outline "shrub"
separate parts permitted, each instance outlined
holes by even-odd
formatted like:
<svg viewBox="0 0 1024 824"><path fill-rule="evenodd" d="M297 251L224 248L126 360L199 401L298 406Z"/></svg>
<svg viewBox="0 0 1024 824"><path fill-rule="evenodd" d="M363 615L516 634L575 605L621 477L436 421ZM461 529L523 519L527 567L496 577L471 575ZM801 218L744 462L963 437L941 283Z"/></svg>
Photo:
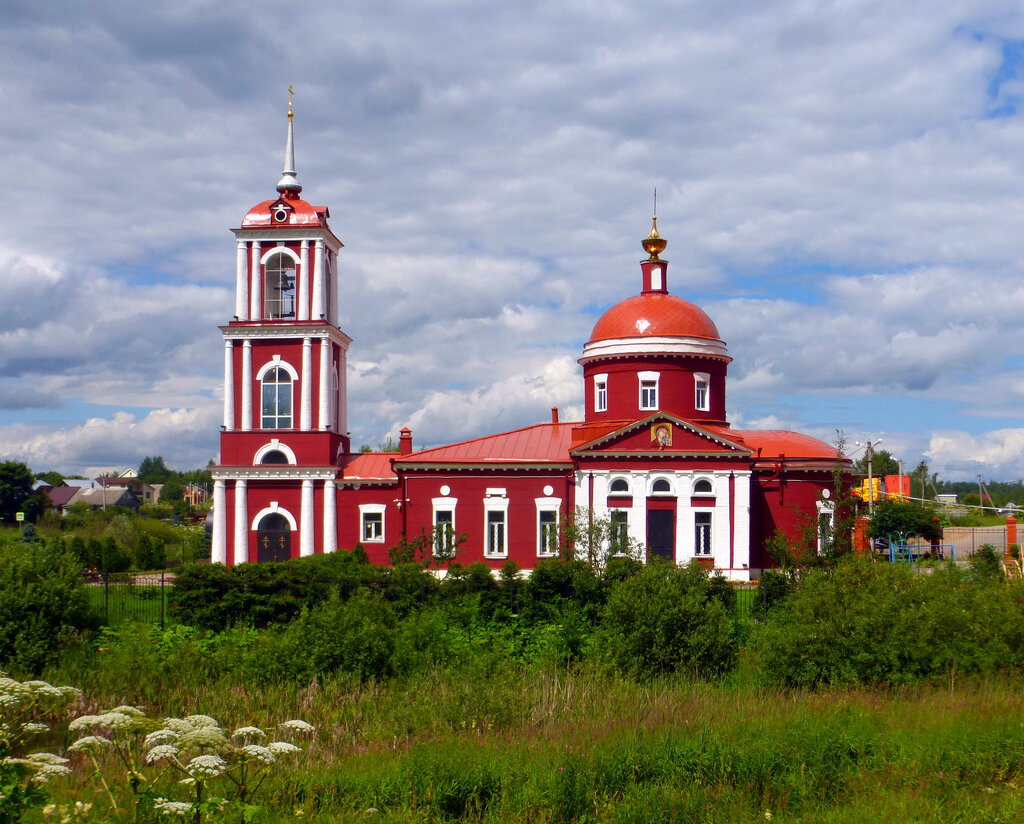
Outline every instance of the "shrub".
<svg viewBox="0 0 1024 824"><path fill-rule="evenodd" d="M633 577L619 583L612 589L597 632L596 647L599 656L619 670L638 679L680 671L688 671L701 676L723 673L733 667L738 647L729 616L719 599L714 596L705 570L696 563L682 569L666 564L654 564Z"/></svg>
<svg viewBox="0 0 1024 824"><path fill-rule="evenodd" d="M36 673L53 660L64 644L80 629L89 625L85 585L80 575L77 561L69 551L53 543L48 547L38 544L8 544L0 547L0 663L22 673Z"/></svg>
<svg viewBox="0 0 1024 824"><path fill-rule="evenodd" d="M757 586L757 600L762 609L766 611L776 604L781 602L789 593L791 586L791 578L784 573L770 570L763 570Z"/></svg>
<svg viewBox="0 0 1024 824"><path fill-rule="evenodd" d="M969 567L974 578L985 581L1002 580L1003 574L1000 557L992 545L987 543L979 546L969 559Z"/></svg>
<svg viewBox="0 0 1024 824"><path fill-rule="evenodd" d="M114 573L125 572L131 567L132 559L127 549L114 537L107 535L101 542L100 568L105 573Z"/></svg>
<svg viewBox="0 0 1024 824"><path fill-rule="evenodd" d="M1007 590L1004 586L967 577L953 566L937 568L931 574L920 575L907 565L873 563L864 559L853 559L830 572L809 572L779 606L770 612L766 624L754 633L754 649L759 653L762 672L768 680L792 686L813 686L821 684L902 684L952 672L988 672L1017 665L1024 659L1024 607L1019 586Z"/></svg>

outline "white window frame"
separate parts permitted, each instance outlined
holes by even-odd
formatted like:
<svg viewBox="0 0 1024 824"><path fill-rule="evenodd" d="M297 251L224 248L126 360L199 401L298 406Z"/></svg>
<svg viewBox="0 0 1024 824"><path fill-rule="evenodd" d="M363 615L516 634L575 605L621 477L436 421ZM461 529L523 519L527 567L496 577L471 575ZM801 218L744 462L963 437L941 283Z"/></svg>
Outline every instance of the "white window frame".
<svg viewBox="0 0 1024 824"><path fill-rule="evenodd" d="M301 270L301 261L298 255L290 248L283 246L273 246L262 255L261 264L263 311L263 318L269 320L294 320L298 315L298 304L299 282ZM279 254L292 260L293 284L288 292L292 299L292 310L290 314L279 313L273 315L269 310L269 288L268 280L269 271L268 266L271 259ZM280 307L281 299L277 300Z"/></svg>
<svg viewBox="0 0 1024 824"><path fill-rule="evenodd" d="M638 373L638 406L641 411L651 411L659 409L660 397L659 387L660 381L660 373L653 371L643 371ZM649 403L645 403L645 391L650 392L652 396ZM653 383L653 387L649 385Z"/></svg>
<svg viewBox="0 0 1024 824"><path fill-rule="evenodd" d="M608 408L608 373L598 374L593 376L594 386L594 412L605 412Z"/></svg>
<svg viewBox="0 0 1024 824"><path fill-rule="evenodd" d="M537 513L537 557L556 557L558 552L557 547L559 533L559 517L562 499L553 497L535 498ZM554 514L554 526L556 541L556 549L552 552L544 534L544 525L541 519L543 514Z"/></svg>
<svg viewBox="0 0 1024 824"><path fill-rule="evenodd" d="M484 500L484 557L495 558L507 557L508 553L509 523L508 514L509 501L505 489L493 488L488 488ZM491 513L500 513L502 526L501 533L501 547L492 550L491 531Z"/></svg>
<svg viewBox="0 0 1024 824"><path fill-rule="evenodd" d="M714 553L714 513L711 508L694 510L694 557L701 558L712 558ZM705 551L701 552L701 537L702 531L707 536L703 547Z"/></svg>
<svg viewBox="0 0 1024 824"><path fill-rule="evenodd" d="M630 478L621 476L614 476L609 479L608 492L608 496L631 495L632 493L632 484ZM626 485L626 490L612 490L613 485L620 481L624 482Z"/></svg>
<svg viewBox="0 0 1024 824"><path fill-rule="evenodd" d="M439 555L439 539L442 537L437 533L438 513L449 513L451 517L450 522L451 534L450 539L452 543L452 547L445 547L449 550L454 547L456 523L456 509L458 498L452 497L438 497L432 499L432 551L435 556Z"/></svg>
<svg viewBox="0 0 1024 824"><path fill-rule="evenodd" d="M650 479L650 487L649 496L659 496L670 497L675 495L675 486L672 478L662 475L655 476ZM660 481L665 481L668 485L668 491L658 491L654 490L655 484Z"/></svg>
<svg viewBox="0 0 1024 824"><path fill-rule="evenodd" d="M360 517L360 543L385 543L385 533L386 505L378 504L364 504L359 505ZM376 537L367 537L368 515L379 515L380 536Z"/></svg>
<svg viewBox="0 0 1024 824"><path fill-rule="evenodd" d="M821 527L821 523L823 516L827 516L829 524L829 533L834 536L835 522L835 508L831 500L818 500L817 505L816 540L817 555L821 555L825 549Z"/></svg>
<svg viewBox="0 0 1024 824"><path fill-rule="evenodd" d="M714 496L716 495L716 487L714 479L712 478L701 476L693 479L693 484L691 488L691 494L693 497ZM702 482L705 482L710 485L710 491L697 491L697 485Z"/></svg>
<svg viewBox="0 0 1024 824"><path fill-rule="evenodd" d="M710 411L710 373L694 373L695 387L695 410L700 411Z"/></svg>
<svg viewBox="0 0 1024 824"><path fill-rule="evenodd" d="M621 521L621 527L617 530L619 534L609 536L612 544L609 549L613 557L622 557L627 553L621 549L623 543L628 547L630 539L630 531L631 523L630 510L623 508L614 508L609 510L609 519L612 524ZM617 544L621 548L617 551L612 551Z"/></svg>

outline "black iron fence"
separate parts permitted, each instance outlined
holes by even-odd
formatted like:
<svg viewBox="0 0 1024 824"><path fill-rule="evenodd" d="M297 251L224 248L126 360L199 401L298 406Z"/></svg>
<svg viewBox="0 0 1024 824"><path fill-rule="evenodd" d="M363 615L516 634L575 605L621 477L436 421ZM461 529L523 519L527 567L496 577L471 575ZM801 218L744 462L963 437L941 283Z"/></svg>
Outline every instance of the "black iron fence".
<svg viewBox="0 0 1024 824"><path fill-rule="evenodd" d="M173 584L173 574L165 573L134 574L129 573L106 573L91 575L87 579L87 590L91 610L102 625L111 626L128 620L159 625L163 629L169 617L168 605Z"/></svg>

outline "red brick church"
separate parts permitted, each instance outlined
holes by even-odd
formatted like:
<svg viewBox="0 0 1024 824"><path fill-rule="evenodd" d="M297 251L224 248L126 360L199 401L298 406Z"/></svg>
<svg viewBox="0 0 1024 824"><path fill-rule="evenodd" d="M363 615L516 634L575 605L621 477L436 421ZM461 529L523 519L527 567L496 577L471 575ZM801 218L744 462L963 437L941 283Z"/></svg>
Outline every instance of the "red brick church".
<svg viewBox="0 0 1024 824"><path fill-rule="evenodd" d="M555 553L557 527L564 516L610 519L618 533L646 549L646 555L687 563L695 558L735 580L750 580L773 561L763 547L776 530L797 537L802 525L831 517L830 492L837 451L822 441L789 431L736 430L726 421L727 349L714 323L702 309L670 293L665 248L656 224L642 246L649 256L640 263L640 293L612 305L597 322L580 358L585 393L584 421L559 421L556 409L548 422L415 452L411 431L402 429L398 452L353 453L347 431L346 357L352 341L338 326L338 266L343 244L329 227L329 209L303 201L295 167L291 106L284 167L276 197L250 208L237 230L235 317L222 328L225 349L224 412L219 466L214 467L213 561L229 564L269 561L364 546L372 562L387 563L387 550L405 536L429 535L442 544L463 533L458 562L482 561L497 569L510 559L526 570Z"/></svg>

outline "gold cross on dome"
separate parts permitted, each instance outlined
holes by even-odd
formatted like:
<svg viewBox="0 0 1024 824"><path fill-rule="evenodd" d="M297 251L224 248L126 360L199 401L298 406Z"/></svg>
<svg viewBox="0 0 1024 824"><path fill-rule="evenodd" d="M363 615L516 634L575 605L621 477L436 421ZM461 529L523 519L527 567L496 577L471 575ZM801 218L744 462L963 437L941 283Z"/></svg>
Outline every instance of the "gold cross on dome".
<svg viewBox="0 0 1024 824"><path fill-rule="evenodd" d="M290 119L293 118L292 100L293 98L293 84L289 82L288 92L289 90L289 101L288 116Z"/></svg>

